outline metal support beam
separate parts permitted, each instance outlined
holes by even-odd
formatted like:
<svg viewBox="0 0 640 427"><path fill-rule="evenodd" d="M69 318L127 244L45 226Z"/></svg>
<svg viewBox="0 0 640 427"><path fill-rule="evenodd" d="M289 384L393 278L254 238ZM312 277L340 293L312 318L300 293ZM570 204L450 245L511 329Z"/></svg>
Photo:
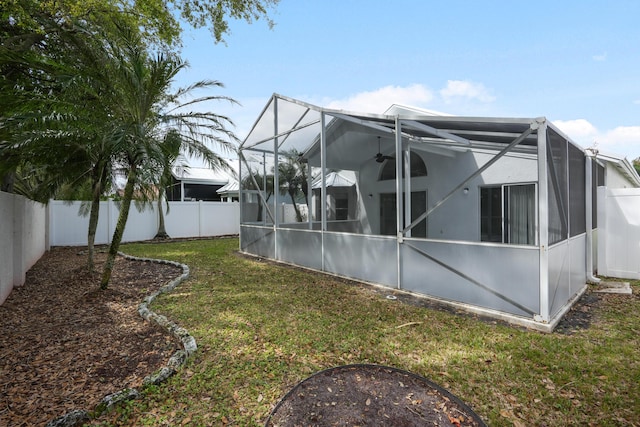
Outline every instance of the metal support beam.
<svg viewBox="0 0 640 427"><path fill-rule="evenodd" d="M541 126L538 132L538 187L539 225L538 230L539 236L538 240L539 244L539 280L540 284L539 291L539 304L540 308L539 315L534 317L535 321L548 322L550 318L549 293L549 273L548 269L549 263L548 257L549 235L548 185L547 138L547 125L545 121Z"/></svg>
<svg viewBox="0 0 640 427"><path fill-rule="evenodd" d="M250 149L254 151L262 151L259 149L253 147L271 141L274 137L279 138L284 137L285 141L291 133L292 133L298 130L303 129L318 124L320 120L317 120L307 123L302 126L295 128L290 129L286 131L279 133L276 132L274 135L263 139L256 142L250 146L244 149ZM278 145L282 145L284 141ZM263 150L268 152L268 150Z"/></svg>
<svg viewBox="0 0 640 427"><path fill-rule="evenodd" d="M279 205L279 155L278 150L279 146L278 141L278 98L274 96L274 136L273 140L274 154L274 201L275 219L273 224L274 232L274 250L275 258L278 259L278 230L280 225L280 221L278 213Z"/></svg>
<svg viewBox="0 0 640 427"><path fill-rule="evenodd" d="M300 123L308 113L310 110L308 107L306 110L300 117L293 126L293 127L283 133L282 137L282 141L280 142L279 147L280 147L285 143L288 138L294 131L298 130L298 126ZM299 128L302 129L312 125L318 123L318 121L314 121Z"/></svg>
<svg viewBox="0 0 640 427"><path fill-rule="evenodd" d="M256 191L268 215L271 219L275 225L275 221L274 216L269 207L262 191L260 191L260 187L254 177L253 172L249 166L244 154L240 150L239 155L241 159L245 164L249 173L249 175L253 184L258 191ZM242 183L240 183L240 192L242 187ZM263 191L266 191L266 188L263 187ZM263 184L265 179L263 175Z"/></svg>
<svg viewBox="0 0 640 427"><path fill-rule="evenodd" d="M401 246L403 242L403 222L404 218L403 213L403 190L402 183L403 179L402 172L402 165L403 161L402 150L402 124L397 115L395 121L395 157L396 169L395 173L396 177L395 181L396 187L396 216L397 256L397 288L401 289L402 285L401 264Z"/></svg>
<svg viewBox="0 0 640 427"><path fill-rule="evenodd" d="M593 206L595 201L593 199L593 162L591 157L585 155L585 190L586 194L585 213L586 235L586 277L588 282L593 283L599 283L600 279L594 276L593 255Z"/></svg>
<svg viewBox="0 0 640 427"><path fill-rule="evenodd" d="M463 188L466 184L477 176L481 174L506 154L514 147L517 145L530 135L534 130L538 129L539 123L534 121L529 128L502 150L480 168L465 179L457 186L453 189L432 207L422 214L402 231L406 232L414 227L442 205L458 191Z"/></svg>
<svg viewBox="0 0 640 427"><path fill-rule="evenodd" d="M408 127L420 130L424 132L437 137L446 139L463 144L469 146L471 145L471 142L467 139L451 133L441 130L413 120L406 120L402 123Z"/></svg>
<svg viewBox="0 0 640 427"><path fill-rule="evenodd" d="M404 179L404 192L405 196L404 205L404 224L410 224L412 220L412 189L411 185L412 179L411 180L410 158L411 152L408 146L402 151L403 155L404 171L404 175L407 179ZM408 230L406 234L407 237L411 237L411 230Z"/></svg>
<svg viewBox="0 0 640 427"><path fill-rule="evenodd" d="M324 112L321 112L320 124L321 122L320 137L321 183L320 203L321 209L321 267L322 271L325 271L325 233L327 229L327 217L326 213L327 207L326 200L327 196L326 187L326 146L327 148L326 140L326 117Z"/></svg>
<svg viewBox="0 0 640 427"><path fill-rule="evenodd" d="M374 129L378 131L384 132L389 134L393 134L394 130L385 126L376 123L361 119L356 118L345 114L333 113L332 116L350 122Z"/></svg>
<svg viewBox="0 0 640 427"><path fill-rule="evenodd" d="M310 231L313 227L313 196L312 181L313 183L312 174L312 167L307 161L306 165L307 169L307 196L306 194L308 225Z"/></svg>

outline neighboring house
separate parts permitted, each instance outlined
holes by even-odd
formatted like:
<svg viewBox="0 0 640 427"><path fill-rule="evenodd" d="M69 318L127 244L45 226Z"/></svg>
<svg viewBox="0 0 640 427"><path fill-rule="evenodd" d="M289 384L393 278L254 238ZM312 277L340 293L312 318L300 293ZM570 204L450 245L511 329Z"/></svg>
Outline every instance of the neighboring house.
<svg viewBox="0 0 640 427"><path fill-rule="evenodd" d="M176 167L172 171L172 181L171 185L167 187L166 196L168 201L221 201L221 196L217 191L234 179L230 172L222 171L215 171L209 168L199 168L195 167L181 168Z"/></svg>
<svg viewBox="0 0 640 427"><path fill-rule="evenodd" d="M627 162L586 152L545 118L484 118L445 116L396 105L383 115L330 110L279 95L273 96L240 148L241 251L260 256L431 297L473 311L544 330L552 329L594 278L593 255L597 186L605 184L640 188L640 181ZM301 223L278 214L274 208L286 200L266 184L255 190L262 171L277 171L281 155L292 150L302 154L312 190L308 215Z"/></svg>
<svg viewBox="0 0 640 427"><path fill-rule="evenodd" d="M330 172L325 176L327 220L332 222L337 228L341 223L343 232L361 232L357 209L358 209L358 196L356 186L355 174L345 171L340 172ZM321 204L322 175L312 183L312 193L311 208L317 218L321 217L322 202Z"/></svg>
<svg viewBox="0 0 640 427"><path fill-rule="evenodd" d="M231 202L239 202L239 191L240 185L237 179L232 179L225 185L217 190L217 192L220 197L222 201Z"/></svg>

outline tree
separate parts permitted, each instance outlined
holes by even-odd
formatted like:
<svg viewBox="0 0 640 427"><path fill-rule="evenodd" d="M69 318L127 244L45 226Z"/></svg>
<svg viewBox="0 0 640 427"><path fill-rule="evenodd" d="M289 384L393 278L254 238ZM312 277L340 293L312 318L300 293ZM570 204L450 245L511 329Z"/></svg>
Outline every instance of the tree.
<svg viewBox="0 0 640 427"><path fill-rule="evenodd" d="M146 43L168 47L180 46L182 29L180 20L194 28L208 28L216 42L224 42L224 37L230 33L229 19L246 21L250 23L263 19L271 29L274 24L268 13L277 6L279 0L149 0L142 1L134 0L63 0L51 1L29 0L0 0L0 18L4 23L12 22L19 27L32 29L31 36L39 37L47 31L40 31L38 19L45 15L69 22L78 21L92 22L105 28L111 26L114 19L124 22L129 26L139 29Z"/></svg>
<svg viewBox="0 0 640 427"><path fill-rule="evenodd" d="M300 191L304 195L307 206L309 206L308 195L308 178L306 170L306 164L302 162L302 157L300 153L294 149L282 153L284 157L283 161L279 162L278 166L279 174L279 184L281 194L289 194L295 211L297 223L303 221L302 215L297 205L297 198Z"/></svg>
<svg viewBox="0 0 640 427"><path fill-rule="evenodd" d="M3 33L6 38L0 49L0 68L6 71L0 91L3 101L2 120L0 124L0 135L4 136L0 142L0 175L5 177L3 184L4 189L18 192L32 199L46 203L64 188L67 197L74 196L91 201L90 219L88 230L88 268L92 272L95 235L98 221L100 198L111 185L114 166L111 152L112 116L108 98L100 95L110 92L109 70L110 58L103 48L103 40L108 33L102 28L89 22L75 23L40 12L31 4L34 16L30 18L31 27L15 24L6 24ZM85 188L88 181L91 190L82 194L75 190Z"/></svg>
<svg viewBox="0 0 640 427"><path fill-rule="evenodd" d="M156 201L158 213L158 230L153 239L167 239L170 237L166 231L163 204L163 199L166 203L166 209L169 214L169 204L166 200L166 188L172 184L172 172L174 168L182 170L188 168L186 161L180 150L182 145L180 134L174 129L170 129L159 143L163 155L161 159L162 163L157 165L157 167L147 168L153 174L148 178L148 182L154 183L154 191L152 193Z"/></svg>
<svg viewBox="0 0 640 427"><path fill-rule="evenodd" d="M206 26L210 29L216 42L224 41L224 35L229 33L228 19L237 19L249 22L263 18L272 26L267 10L276 6L279 0L153 0L60 0L49 2L34 0L0 0L0 189L19 192L46 203L63 185L84 186L87 180L91 182L91 211L88 232L88 267L93 270L93 244L98 220L100 199L109 188L115 170L124 166L131 174L130 157L121 148L132 135L131 129L124 129L115 118L124 116L117 93L121 93L110 77L118 72L118 52L125 51L114 45L124 42L121 33L123 28L136 33L139 49L147 54L153 48L166 52L180 45L181 28L177 12L186 23L196 28ZM191 132L193 124L180 123L179 115L175 115L180 132ZM224 126L204 126L208 131L226 133ZM210 117L192 115L193 121L208 122ZM216 116L220 123L227 124L224 117ZM211 136L199 135L205 140Z"/></svg>
<svg viewBox="0 0 640 427"><path fill-rule="evenodd" d="M253 190L262 192L264 197L264 203L260 197L258 200L258 208L256 218L258 222L263 220L263 204L268 203L273 194L274 184L274 175L271 173L265 175L251 169L248 174L241 181L242 188L249 191Z"/></svg>
<svg viewBox="0 0 640 427"><path fill-rule="evenodd" d="M205 96L186 101L181 101L196 91L221 87L222 83L214 81L201 81L170 95L169 91L175 77L187 64L173 53L159 53L154 56L148 54L142 41L137 35L124 29L121 43L114 43L109 46L114 63L113 71L110 76L114 90L111 95L120 100L113 112L113 122L117 123L118 128L114 134L114 154L128 172L118 219L114 232L103 272L100 286L103 290L108 287L114 263L126 224L135 188L140 186L140 177L144 176L144 166L167 164L167 155L158 142L170 132L174 133L170 140L179 141L182 149L190 156L200 157L213 168L224 168L226 164L224 160L206 146L205 141L214 144L226 151L231 151L236 138L226 127L233 124L229 118L215 114L189 111L188 107L205 101L218 100L234 101L228 97L214 96Z"/></svg>

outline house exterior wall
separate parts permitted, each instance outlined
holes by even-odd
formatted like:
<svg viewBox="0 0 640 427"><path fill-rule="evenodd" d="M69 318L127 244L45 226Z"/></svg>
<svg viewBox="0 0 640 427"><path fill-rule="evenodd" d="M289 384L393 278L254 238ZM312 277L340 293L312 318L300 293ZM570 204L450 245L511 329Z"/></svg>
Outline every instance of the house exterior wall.
<svg viewBox="0 0 640 427"><path fill-rule="evenodd" d="M514 154L505 156L465 186L469 192L460 191L427 217L427 238L447 240L480 241L480 187L487 185L498 185L516 183L532 183L537 181L536 159L523 155ZM431 208L451 190L494 156L496 152L473 152L469 151L448 157L431 154L419 153L426 165L428 172L427 177L416 177L411 180L411 192L423 191L427 192L427 209ZM363 196L362 201L368 223L363 232L367 234L378 234L380 229L380 193L395 193L395 181L378 181L381 165L375 162L366 163L360 172L359 186Z"/></svg>
<svg viewBox="0 0 640 427"><path fill-rule="evenodd" d="M605 183L606 187L613 189L614 188L633 188L634 186L617 168L612 166L611 164L607 164L607 166L605 169Z"/></svg>

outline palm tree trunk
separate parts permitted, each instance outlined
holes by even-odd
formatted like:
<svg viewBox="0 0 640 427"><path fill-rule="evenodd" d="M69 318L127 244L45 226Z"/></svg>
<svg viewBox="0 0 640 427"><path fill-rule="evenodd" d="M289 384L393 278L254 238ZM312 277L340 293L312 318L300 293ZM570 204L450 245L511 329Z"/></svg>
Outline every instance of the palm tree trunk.
<svg viewBox="0 0 640 427"><path fill-rule="evenodd" d="M100 200L100 195L98 192L97 197L95 193L91 203L91 207L89 220L88 233L88 254L87 267L89 272L91 273L95 270L94 257L94 247L95 239L99 216Z"/></svg>
<svg viewBox="0 0 640 427"><path fill-rule="evenodd" d="M296 217L297 222L302 222L302 217L298 207L294 198L295 192L289 192L293 205L295 211Z"/></svg>
<svg viewBox="0 0 640 427"><path fill-rule="evenodd" d="M128 175L121 204L119 216L109 249L106 262L103 271L100 288L104 290L107 289L111 276L116 256L121 242L128 217L130 207L133 196L134 186L137 176L135 166L131 166Z"/></svg>
<svg viewBox="0 0 640 427"><path fill-rule="evenodd" d="M94 253L95 239L99 216L100 200L100 196L102 195L103 187L103 180L105 173L104 167L100 167L101 163L99 163L94 170L93 175L92 189L93 191L91 203L91 207L89 220L87 240L88 244L88 256L87 265L89 273L93 273L95 268L94 257Z"/></svg>
<svg viewBox="0 0 640 427"><path fill-rule="evenodd" d="M162 201L164 192L161 190L159 190L157 204L159 219L159 223L158 230L154 238L155 239L168 239L170 236L167 234L165 226L165 219L163 211Z"/></svg>

